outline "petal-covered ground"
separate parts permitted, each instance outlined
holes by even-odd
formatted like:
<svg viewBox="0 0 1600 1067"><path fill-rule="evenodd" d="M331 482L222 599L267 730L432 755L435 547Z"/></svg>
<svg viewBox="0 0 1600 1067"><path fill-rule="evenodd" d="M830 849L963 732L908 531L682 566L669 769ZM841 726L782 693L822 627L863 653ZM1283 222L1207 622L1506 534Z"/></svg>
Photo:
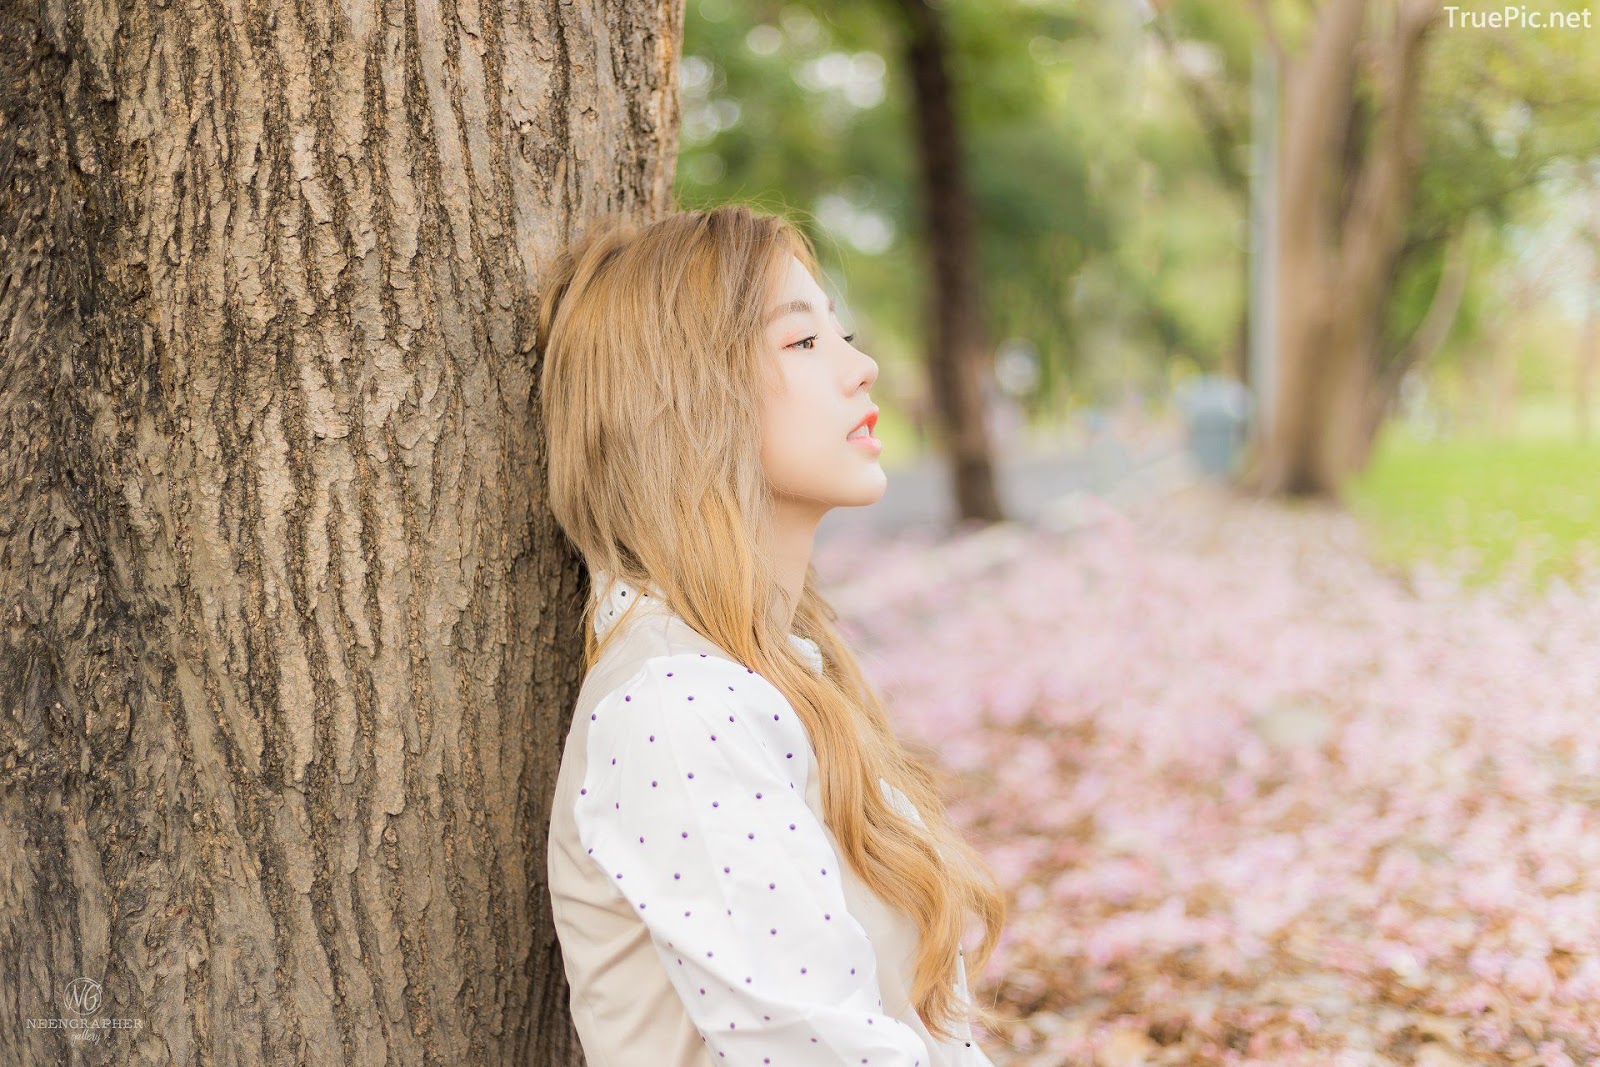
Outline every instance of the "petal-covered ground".
<svg viewBox="0 0 1600 1067"><path fill-rule="evenodd" d="M1336 509L1289 507L1195 487L1124 511L1087 498L1072 533L1001 527L961 538L829 541L815 558L869 673L889 700L903 735L941 770L954 814L1006 884L1012 910L1006 938L974 990L1014 1022L982 1042L1000 1066L1032 1064L1600 1064L1600 586L1470 590L1442 575L1390 573L1373 565L1359 525Z"/></svg>

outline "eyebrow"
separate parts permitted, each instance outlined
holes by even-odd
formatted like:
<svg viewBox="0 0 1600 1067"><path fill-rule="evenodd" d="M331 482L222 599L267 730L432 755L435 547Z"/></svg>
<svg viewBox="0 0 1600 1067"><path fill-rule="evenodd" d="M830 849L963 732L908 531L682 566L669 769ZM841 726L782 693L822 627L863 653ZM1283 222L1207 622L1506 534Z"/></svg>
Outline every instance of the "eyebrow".
<svg viewBox="0 0 1600 1067"><path fill-rule="evenodd" d="M787 314L796 313L810 313L815 309L810 302L803 299L797 299L777 306L769 313L767 321L771 322ZM827 307L830 312L835 311L835 302L830 296Z"/></svg>

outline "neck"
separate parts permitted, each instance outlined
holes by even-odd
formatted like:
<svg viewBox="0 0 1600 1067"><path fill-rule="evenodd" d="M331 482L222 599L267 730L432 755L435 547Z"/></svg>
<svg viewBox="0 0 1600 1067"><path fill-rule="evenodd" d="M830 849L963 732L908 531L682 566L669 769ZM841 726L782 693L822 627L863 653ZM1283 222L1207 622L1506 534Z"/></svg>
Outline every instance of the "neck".
<svg viewBox="0 0 1600 1067"><path fill-rule="evenodd" d="M795 607L799 602L813 551L816 530L820 522L821 514L797 501L778 501L771 546L779 585L788 603L778 605L779 622L786 632L792 631Z"/></svg>

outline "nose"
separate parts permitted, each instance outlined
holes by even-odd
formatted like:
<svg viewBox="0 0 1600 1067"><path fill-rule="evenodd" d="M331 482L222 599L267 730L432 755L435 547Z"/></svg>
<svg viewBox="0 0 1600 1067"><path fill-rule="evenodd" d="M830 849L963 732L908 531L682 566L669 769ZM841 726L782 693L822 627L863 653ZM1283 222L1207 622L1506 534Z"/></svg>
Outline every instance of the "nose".
<svg viewBox="0 0 1600 1067"><path fill-rule="evenodd" d="M855 347L853 343L848 346L859 357L861 364L856 375L861 385L869 389L875 382L879 372L878 364L873 358Z"/></svg>

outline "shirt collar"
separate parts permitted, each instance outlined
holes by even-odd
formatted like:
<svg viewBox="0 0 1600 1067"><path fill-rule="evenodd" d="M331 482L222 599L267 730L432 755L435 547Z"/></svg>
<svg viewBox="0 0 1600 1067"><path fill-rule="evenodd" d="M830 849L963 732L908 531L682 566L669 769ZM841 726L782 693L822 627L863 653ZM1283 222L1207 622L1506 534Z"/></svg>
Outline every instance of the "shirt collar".
<svg viewBox="0 0 1600 1067"><path fill-rule="evenodd" d="M652 584L639 588L619 577L614 578L599 570L591 570L591 579L594 599L601 601L594 611L593 629L597 638L602 636L620 619L630 606L635 605L632 618L645 614L672 614L658 587ZM823 657L816 641L791 632L788 636L791 644L814 674L821 674L823 667Z"/></svg>

